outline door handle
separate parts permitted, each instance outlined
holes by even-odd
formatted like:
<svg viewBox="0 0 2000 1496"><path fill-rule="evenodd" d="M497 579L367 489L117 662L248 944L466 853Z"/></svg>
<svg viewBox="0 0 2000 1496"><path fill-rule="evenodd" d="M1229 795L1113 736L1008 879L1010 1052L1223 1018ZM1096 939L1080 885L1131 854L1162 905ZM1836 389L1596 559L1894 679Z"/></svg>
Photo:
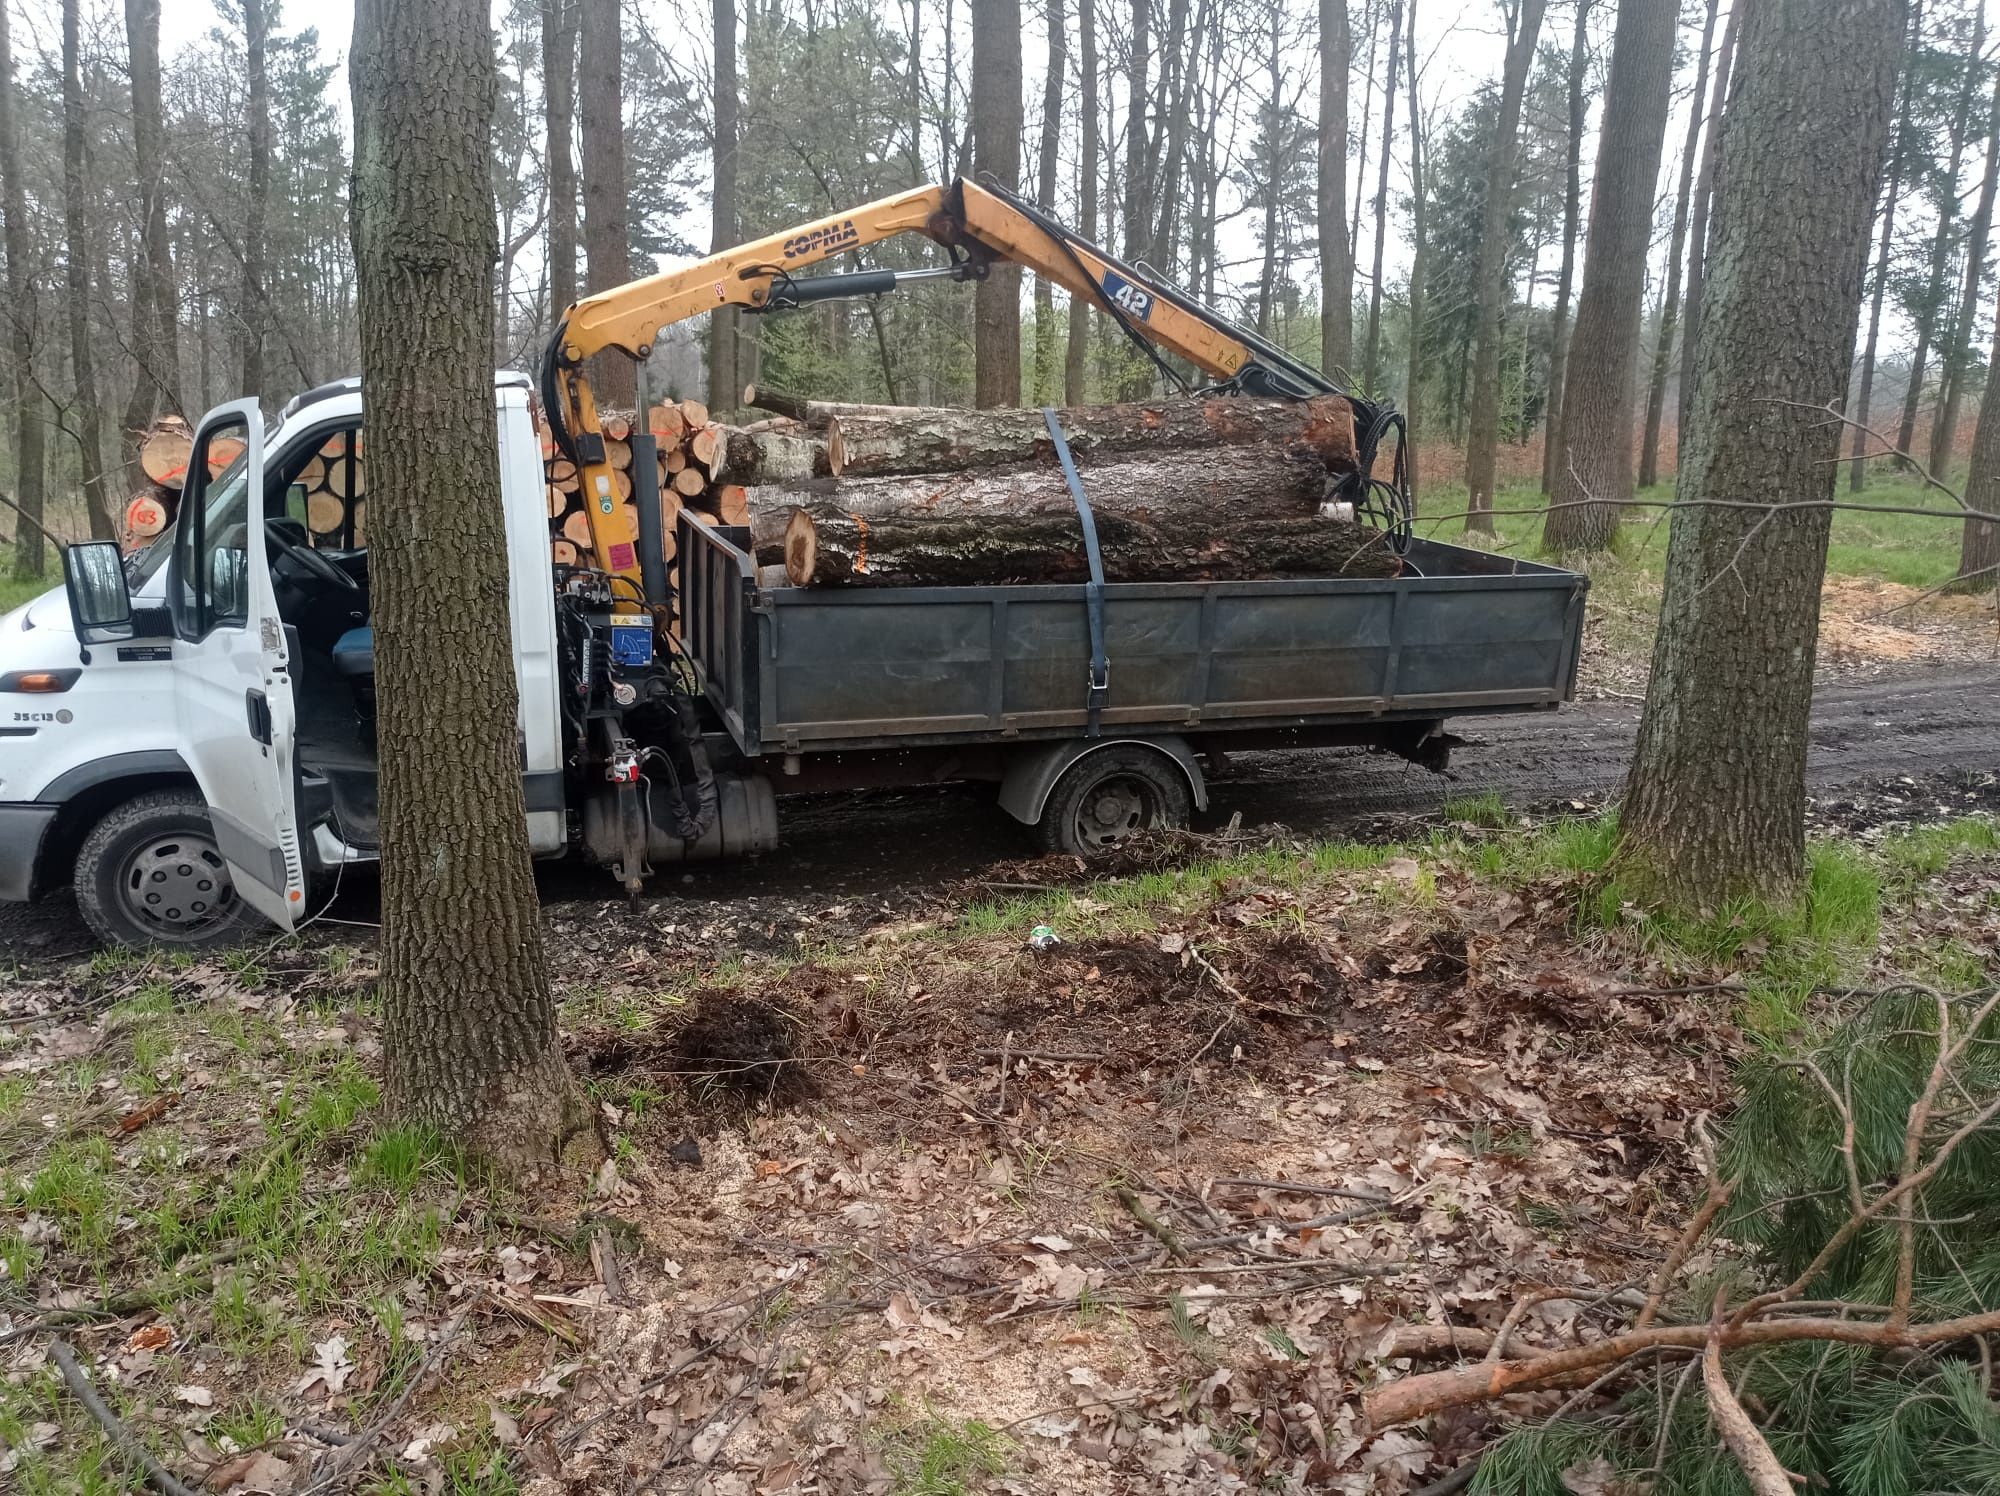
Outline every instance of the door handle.
<svg viewBox="0 0 2000 1496"><path fill-rule="evenodd" d="M246 707L249 731L254 740L265 746L272 746L273 722L269 701L263 690L250 687L246 692Z"/></svg>

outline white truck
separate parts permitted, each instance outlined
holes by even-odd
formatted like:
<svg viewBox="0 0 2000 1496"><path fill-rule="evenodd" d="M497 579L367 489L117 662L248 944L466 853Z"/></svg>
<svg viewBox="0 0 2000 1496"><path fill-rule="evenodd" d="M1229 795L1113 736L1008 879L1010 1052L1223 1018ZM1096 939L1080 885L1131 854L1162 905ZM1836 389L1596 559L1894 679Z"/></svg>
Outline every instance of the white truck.
<svg viewBox="0 0 2000 1496"><path fill-rule="evenodd" d="M960 780L996 782L1000 807L1039 831L1043 845L1089 855L1144 826L1180 823L1207 800L1200 755L1217 748L1370 744L1438 764L1444 716L1553 708L1572 691L1584 581L1570 573L1413 538L1402 578L1112 585L1104 589L1101 630L1114 669L1101 702L1085 704L1090 648L1082 586L836 590L761 587L745 533L684 520L679 533L685 658L630 666L608 644L615 615L595 573L551 563L541 459L526 376L501 373L495 383L523 778L530 844L537 856L587 855L633 886L656 864L768 849L778 841L774 793ZM65 551L66 585L0 618L0 899L23 900L71 886L89 926L108 943L212 944L260 921L295 925L341 867L378 857L367 551L308 534L295 479L336 435L360 443L360 384L351 378L298 396L267 426L251 400L221 406L200 423L178 524L149 548L125 559L107 542ZM241 443L241 457L211 476L209 446ZM675 679L674 712L660 707L664 671Z"/></svg>

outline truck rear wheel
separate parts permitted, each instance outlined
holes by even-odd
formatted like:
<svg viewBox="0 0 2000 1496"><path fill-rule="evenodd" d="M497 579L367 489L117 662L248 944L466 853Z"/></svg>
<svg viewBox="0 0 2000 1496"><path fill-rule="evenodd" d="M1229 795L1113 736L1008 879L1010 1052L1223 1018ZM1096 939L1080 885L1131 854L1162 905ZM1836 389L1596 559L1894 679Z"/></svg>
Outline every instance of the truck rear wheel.
<svg viewBox="0 0 2000 1496"><path fill-rule="evenodd" d="M1090 753L1069 767L1052 788L1035 831L1044 849L1086 857L1105 853L1141 830L1186 827L1191 812L1191 798L1185 774L1167 755L1146 747L1126 745Z"/></svg>
<svg viewBox="0 0 2000 1496"><path fill-rule="evenodd" d="M77 854L73 883L80 910L94 933L107 944L130 946L161 945L194 948L225 944L238 939L256 917L237 895L217 846L203 800L192 790L166 790L141 795L113 807L86 835Z"/></svg>

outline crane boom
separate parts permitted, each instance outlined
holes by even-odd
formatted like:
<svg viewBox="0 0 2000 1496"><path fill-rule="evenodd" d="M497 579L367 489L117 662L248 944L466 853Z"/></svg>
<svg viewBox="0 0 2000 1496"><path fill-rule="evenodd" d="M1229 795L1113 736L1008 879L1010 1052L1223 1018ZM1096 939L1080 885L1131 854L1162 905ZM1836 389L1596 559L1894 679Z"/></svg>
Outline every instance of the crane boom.
<svg viewBox="0 0 2000 1496"><path fill-rule="evenodd" d="M598 569L639 582L635 524L619 503L584 362L608 350L643 359L668 326L731 305L762 313L835 296L877 294L900 280L945 274L978 279L997 261L1019 264L1099 308L1176 381L1180 378L1153 350L1178 356L1216 381L1216 390L1301 399L1338 390L1323 374L1175 290L1156 275L1126 264L1063 227L1029 202L997 186L960 180L915 189L758 239L677 269L646 277L583 299L567 310L550 341L542 367L542 398L558 444L579 469ZM795 273L844 253L912 232L943 245L953 261L946 271L880 271L798 278ZM1377 408L1355 398L1364 462L1374 443L1360 429L1378 416Z"/></svg>

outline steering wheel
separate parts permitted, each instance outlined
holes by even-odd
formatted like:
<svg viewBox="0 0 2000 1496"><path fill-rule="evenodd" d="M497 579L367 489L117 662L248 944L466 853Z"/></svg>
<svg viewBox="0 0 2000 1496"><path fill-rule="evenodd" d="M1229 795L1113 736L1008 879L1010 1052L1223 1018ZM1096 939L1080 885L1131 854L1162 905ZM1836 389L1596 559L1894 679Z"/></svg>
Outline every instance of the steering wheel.
<svg viewBox="0 0 2000 1496"><path fill-rule="evenodd" d="M286 537L280 528L274 525L267 525L266 536L269 545L275 548L306 573L334 588L355 592L362 591L361 584L347 572L310 547L298 545Z"/></svg>

